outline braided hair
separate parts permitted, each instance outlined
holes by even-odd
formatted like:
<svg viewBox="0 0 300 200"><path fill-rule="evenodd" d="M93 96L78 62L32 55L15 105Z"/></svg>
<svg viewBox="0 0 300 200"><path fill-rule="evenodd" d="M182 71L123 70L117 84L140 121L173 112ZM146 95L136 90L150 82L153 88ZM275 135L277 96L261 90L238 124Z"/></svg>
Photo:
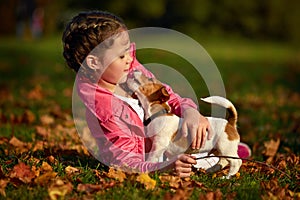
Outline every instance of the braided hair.
<svg viewBox="0 0 300 200"><path fill-rule="evenodd" d="M118 17L111 13L103 11L91 11L80 13L71 20L66 27L62 37L63 45L63 55L65 59L68 66L76 72L78 72L81 66L84 67L83 63L87 55L88 55L101 43L105 41L108 48L113 45L113 39L108 42L105 40L123 31L128 30L122 19ZM87 72L89 71L88 67L82 71L87 71L83 73L89 77L92 73Z"/></svg>

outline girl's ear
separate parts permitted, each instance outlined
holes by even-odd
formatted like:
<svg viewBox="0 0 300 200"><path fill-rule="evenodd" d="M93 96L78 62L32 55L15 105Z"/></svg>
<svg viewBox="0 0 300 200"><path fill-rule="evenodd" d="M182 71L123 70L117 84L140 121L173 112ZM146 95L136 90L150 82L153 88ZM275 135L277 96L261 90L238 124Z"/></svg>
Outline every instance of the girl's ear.
<svg viewBox="0 0 300 200"><path fill-rule="evenodd" d="M85 60L88 67L93 70L95 71L99 69L100 67L100 63L101 65L99 58L96 56L92 55L88 55Z"/></svg>

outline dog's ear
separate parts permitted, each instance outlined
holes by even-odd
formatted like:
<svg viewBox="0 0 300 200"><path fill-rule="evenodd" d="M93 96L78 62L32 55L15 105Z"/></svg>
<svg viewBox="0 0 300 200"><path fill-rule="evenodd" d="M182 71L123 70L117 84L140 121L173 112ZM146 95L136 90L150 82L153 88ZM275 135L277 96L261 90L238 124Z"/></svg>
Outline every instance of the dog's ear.
<svg viewBox="0 0 300 200"><path fill-rule="evenodd" d="M170 97L169 93L168 92L165 87L163 87L160 89L161 93L161 101L164 102L168 101Z"/></svg>

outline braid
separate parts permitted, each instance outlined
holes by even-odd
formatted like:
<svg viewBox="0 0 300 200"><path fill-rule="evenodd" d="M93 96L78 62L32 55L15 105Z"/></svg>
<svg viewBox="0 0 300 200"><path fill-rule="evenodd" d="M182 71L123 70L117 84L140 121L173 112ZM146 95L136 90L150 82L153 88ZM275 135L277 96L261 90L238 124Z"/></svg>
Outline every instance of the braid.
<svg viewBox="0 0 300 200"><path fill-rule="evenodd" d="M81 13L73 18L66 27L62 37L63 45L63 55L65 59L68 66L76 72L78 71L85 59L88 54L98 45L102 42L114 35L123 31L127 29L123 21L118 17L110 13L101 11L92 11L90 12L85 12ZM110 47L113 43L113 41L109 41L106 47Z"/></svg>

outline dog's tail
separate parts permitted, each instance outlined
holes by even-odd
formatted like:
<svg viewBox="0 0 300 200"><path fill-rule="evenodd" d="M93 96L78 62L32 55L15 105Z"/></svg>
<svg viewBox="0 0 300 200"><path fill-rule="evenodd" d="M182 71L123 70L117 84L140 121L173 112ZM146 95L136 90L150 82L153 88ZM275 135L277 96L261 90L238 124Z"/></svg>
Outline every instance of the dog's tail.
<svg viewBox="0 0 300 200"><path fill-rule="evenodd" d="M237 127L236 126L238 115L236 109L232 103L230 101L223 97L217 96L209 96L211 97L201 98L202 101L213 104L221 106L227 108L229 115L227 121L228 119L229 125L230 123L233 127Z"/></svg>

